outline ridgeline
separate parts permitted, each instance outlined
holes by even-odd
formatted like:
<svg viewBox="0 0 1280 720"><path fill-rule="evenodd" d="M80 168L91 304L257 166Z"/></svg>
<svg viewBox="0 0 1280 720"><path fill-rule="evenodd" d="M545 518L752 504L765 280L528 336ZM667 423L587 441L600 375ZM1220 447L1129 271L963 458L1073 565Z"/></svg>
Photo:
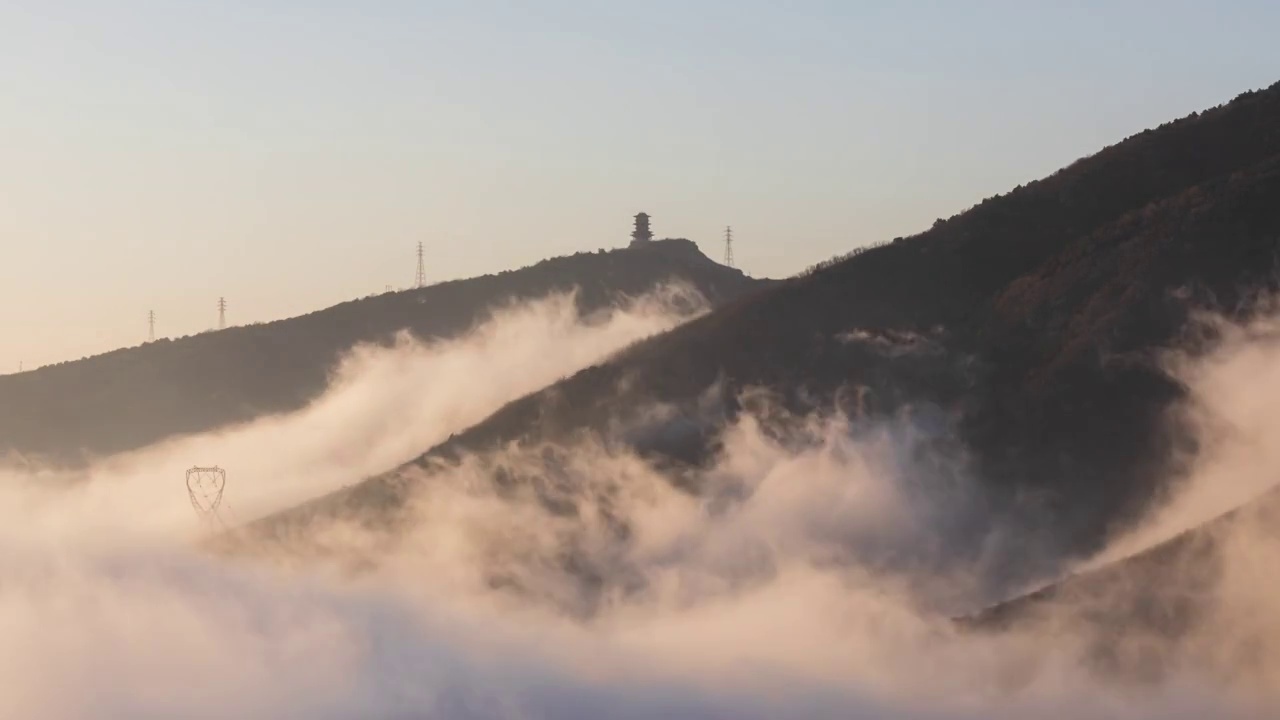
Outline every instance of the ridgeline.
<svg viewBox="0 0 1280 720"><path fill-rule="evenodd" d="M0 457L74 465L101 456L142 447L171 436L194 433L300 408L324 391L332 369L343 353L359 343L388 343L402 330L422 339L450 338L464 333L498 307L575 289L582 313L607 307L673 280L685 281L714 304L728 302L766 283L707 259L692 241L673 238L616 250L581 253L544 261L522 269L354 300L298 317L174 339L166 339L0 378Z"/></svg>
<svg viewBox="0 0 1280 720"><path fill-rule="evenodd" d="M1053 571L1044 560L1063 564L1094 551L1157 496L1175 450L1195 451L1188 432L1168 412L1186 393L1161 367L1156 354L1183 338L1190 313L1207 308L1242 317L1253 292L1273 287L1280 244L1280 84L1128 138L1047 177L985 201L920 233L822 264L804 275L751 294L546 389L522 398L417 460L419 467L518 441L553 440L635 424L636 409L663 403L681 410L677 422L695 432L651 433L643 449L648 455L695 466L715 456L718 432L742 410L743 390L766 387L786 410L799 414L836 409L868 421L926 413L945 426L956 447L941 462L955 461L989 490L996 513L1023 528L1023 553L1004 564L1009 583ZM275 535L318 518L394 510L411 490L397 470L258 524Z"/></svg>

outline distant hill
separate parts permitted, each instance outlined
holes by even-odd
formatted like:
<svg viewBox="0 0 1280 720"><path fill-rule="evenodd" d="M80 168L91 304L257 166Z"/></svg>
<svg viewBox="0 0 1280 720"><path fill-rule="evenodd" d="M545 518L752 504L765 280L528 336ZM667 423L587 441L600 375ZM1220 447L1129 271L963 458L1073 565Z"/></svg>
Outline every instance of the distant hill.
<svg viewBox="0 0 1280 720"><path fill-rule="evenodd" d="M875 419L928 408L950 425L971 474L985 483L1001 510L1025 528L1028 569L1011 557L1007 573L1045 572L1030 555L1069 558L1097 550L1115 527L1141 511L1156 496L1172 448L1191 447L1189 436L1166 412L1185 390L1155 362L1156 351L1180 340L1190 311L1201 307L1243 314L1249 293L1273 285L1280 242L1280 89L1280 84L1138 134L1045 178L994 197L921 233L835 259L797 278L748 296L517 402L423 456L419 465L519 439L556 438L626 423L634 409L657 401L683 408L686 422L700 431L646 444L645 452L696 465L716 452L716 430L740 411L735 401L743 388L768 387L795 412L834 407ZM397 506L408 491L398 473L390 473L260 524L263 530L307 523L310 518ZM722 402L707 413L704 392L720 387Z"/></svg>
<svg viewBox="0 0 1280 720"><path fill-rule="evenodd" d="M15 452L27 458L73 463L95 456L137 448L172 435L198 432L264 415L298 409L324 391L328 374L342 353L358 343L389 342L398 331L406 330L421 338L446 338L463 333L497 306L577 288L579 309L587 312L645 292L668 280L683 280L702 292L714 305L729 301L765 283L707 259L690 240L670 239L609 251L591 252L547 260L522 269L351 301L295 318L150 343L0 378L0 456Z"/></svg>

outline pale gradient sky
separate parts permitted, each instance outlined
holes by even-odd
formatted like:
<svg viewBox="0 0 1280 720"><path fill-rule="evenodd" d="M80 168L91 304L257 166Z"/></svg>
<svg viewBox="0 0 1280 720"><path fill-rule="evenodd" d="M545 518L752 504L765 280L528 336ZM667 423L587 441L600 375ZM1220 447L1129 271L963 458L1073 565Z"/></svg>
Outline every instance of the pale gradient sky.
<svg viewBox="0 0 1280 720"><path fill-rule="evenodd" d="M562 0L422 2L72 0L0 0L0 373L144 341L147 310L156 309L160 336L180 336L213 326L217 296L226 295L232 324L281 318L413 281L414 243L426 242L429 280L444 280L523 266L548 256L626 244L631 214L648 211L659 236L688 236L717 258L723 225L735 226L737 263L754 276L782 276L851 247L912 232L1135 132L1280 80L1280 2L1101 2L901 2L717 0Z"/></svg>

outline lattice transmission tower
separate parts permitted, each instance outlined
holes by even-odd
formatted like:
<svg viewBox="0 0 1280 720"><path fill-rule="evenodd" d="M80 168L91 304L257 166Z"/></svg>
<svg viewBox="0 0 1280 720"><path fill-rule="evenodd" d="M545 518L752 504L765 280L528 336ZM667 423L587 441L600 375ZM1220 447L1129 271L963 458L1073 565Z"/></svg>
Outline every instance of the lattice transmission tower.
<svg viewBox="0 0 1280 720"><path fill-rule="evenodd" d="M733 239L731 227L727 226L725 232L725 258L724 263L727 267L734 268Z"/></svg>
<svg viewBox="0 0 1280 720"><path fill-rule="evenodd" d="M426 279L424 259L424 247L422 242L418 242L416 254L417 260L415 283L415 287L420 288L426 285Z"/></svg>
<svg viewBox="0 0 1280 720"><path fill-rule="evenodd" d="M156 316L154 310L148 311L149 341L155 341L155 324Z"/></svg>
<svg viewBox="0 0 1280 720"><path fill-rule="evenodd" d="M218 301L218 309L219 313L218 326L219 331L226 328L226 301L224 297L220 297Z"/></svg>
<svg viewBox="0 0 1280 720"><path fill-rule="evenodd" d="M186 483L191 504L197 515L210 531L216 530L219 526L226 530L226 525L219 513L226 484L226 471L218 466L208 467L195 466L186 471Z"/></svg>

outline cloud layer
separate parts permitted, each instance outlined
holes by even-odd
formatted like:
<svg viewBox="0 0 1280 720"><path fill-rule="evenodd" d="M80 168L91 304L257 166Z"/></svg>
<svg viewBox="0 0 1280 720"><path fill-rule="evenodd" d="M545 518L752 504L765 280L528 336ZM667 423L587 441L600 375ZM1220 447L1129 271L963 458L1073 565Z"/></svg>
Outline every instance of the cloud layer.
<svg viewBox="0 0 1280 720"><path fill-rule="evenodd" d="M758 718L1244 718L1273 716L1280 704L1280 612L1264 581L1280 550L1262 513L1220 534L1224 569L1210 589L1212 609L1179 646L1118 629L1114 647L1176 660L1147 682L1106 676L1063 618L1076 616L1068 601L1026 628L995 634L965 632L946 619L946 609L980 598L993 568L1018 551L1018 538L994 516L945 428L909 417L871 425L837 416L790 419L780 434L772 417L747 413L724 431L717 460L705 468L657 467L611 436L580 437L572 445L509 447L416 471L412 531L379 546L376 566L356 575L320 562L299 569L199 553L187 545L196 526L181 484L183 468L219 462L229 470L228 500L242 517L281 507L393 466L521 395L679 321L667 298L648 299L605 318L578 318L566 297L509 310L456 343L353 351L324 397L303 411L110 459L78 483L62 477L5 477L0 595L0 716L31 718ZM1192 387L1205 448L1167 506L1110 553L1120 556L1214 512L1203 498L1249 498L1279 466L1267 443L1280 358L1271 319L1227 331L1217 352L1176 366ZM375 529L336 524L324 530L324 543L358 550L384 540Z"/></svg>

